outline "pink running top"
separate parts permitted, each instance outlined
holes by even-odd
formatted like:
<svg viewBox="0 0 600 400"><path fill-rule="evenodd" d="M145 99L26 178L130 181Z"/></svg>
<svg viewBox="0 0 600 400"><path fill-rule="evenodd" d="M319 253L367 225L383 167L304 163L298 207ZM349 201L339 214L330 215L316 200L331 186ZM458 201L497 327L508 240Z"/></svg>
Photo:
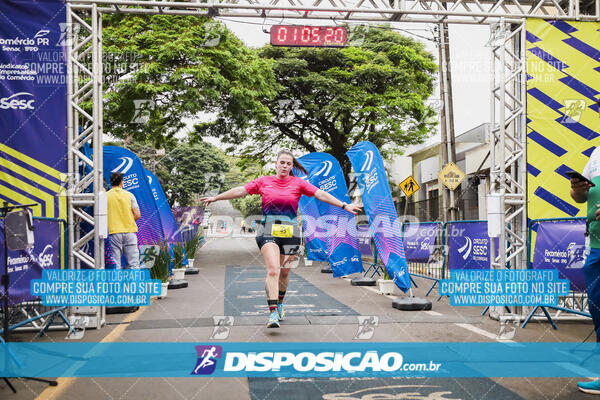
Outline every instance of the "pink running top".
<svg viewBox="0 0 600 400"><path fill-rule="evenodd" d="M297 216L298 203L302 194L311 197L315 194L318 188L310 183L298 177L292 176L285 179L281 179L276 176L263 176L246 184L244 187L249 194L260 194L262 197L262 211L265 216L285 216L295 220Z"/></svg>

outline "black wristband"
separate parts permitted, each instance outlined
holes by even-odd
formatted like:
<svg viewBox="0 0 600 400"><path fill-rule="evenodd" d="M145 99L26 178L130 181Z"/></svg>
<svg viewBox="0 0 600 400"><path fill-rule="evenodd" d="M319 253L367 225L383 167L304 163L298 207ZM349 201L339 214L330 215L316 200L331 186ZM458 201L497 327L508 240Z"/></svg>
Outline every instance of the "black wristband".
<svg viewBox="0 0 600 400"><path fill-rule="evenodd" d="M348 204L344 202L342 202L341 208L345 210L345 208Z"/></svg>

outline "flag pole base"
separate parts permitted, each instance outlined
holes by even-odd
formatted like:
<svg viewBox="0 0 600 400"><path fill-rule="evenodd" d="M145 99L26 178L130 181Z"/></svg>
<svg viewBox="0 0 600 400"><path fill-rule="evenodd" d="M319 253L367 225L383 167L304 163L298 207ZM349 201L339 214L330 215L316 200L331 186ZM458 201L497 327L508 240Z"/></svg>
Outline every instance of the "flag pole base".
<svg viewBox="0 0 600 400"><path fill-rule="evenodd" d="M372 278L368 278L364 276L359 276L361 277L353 278L351 281L351 285L354 286L376 286L376 280Z"/></svg>
<svg viewBox="0 0 600 400"><path fill-rule="evenodd" d="M392 303L393 308L403 311L426 311L432 309L432 302L426 299L417 297L405 296L395 298Z"/></svg>
<svg viewBox="0 0 600 400"><path fill-rule="evenodd" d="M173 279L169 281L168 289L177 289L184 288L188 287L188 282L185 280L183 280Z"/></svg>

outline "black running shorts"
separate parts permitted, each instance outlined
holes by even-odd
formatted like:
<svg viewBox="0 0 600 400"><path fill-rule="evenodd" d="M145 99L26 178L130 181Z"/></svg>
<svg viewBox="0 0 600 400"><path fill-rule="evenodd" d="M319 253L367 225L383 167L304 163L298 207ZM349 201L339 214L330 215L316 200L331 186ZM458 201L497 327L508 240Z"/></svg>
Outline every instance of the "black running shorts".
<svg viewBox="0 0 600 400"><path fill-rule="evenodd" d="M286 222L276 221L261 222L258 226L256 237L256 241L260 250L266 243L273 243L277 244L282 255L294 255L299 253L301 244L301 237L299 225Z"/></svg>

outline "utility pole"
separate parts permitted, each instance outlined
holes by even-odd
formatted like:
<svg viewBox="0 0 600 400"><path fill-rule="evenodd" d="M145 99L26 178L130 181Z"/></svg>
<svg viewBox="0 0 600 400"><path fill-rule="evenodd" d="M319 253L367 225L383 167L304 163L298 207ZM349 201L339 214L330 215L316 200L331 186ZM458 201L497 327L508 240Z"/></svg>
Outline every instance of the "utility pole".
<svg viewBox="0 0 600 400"><path fill-rule="evenodd" d="M440 78L441 114L441 146L442 164L445 165L456 160L453 108L450 62L450 57L448 25L445 20L438 24L438 41ZM447 188L440 183L439 185L442 196L443 207L444 211L443 216L443 221L447 222L449 217L451 221L456 219L456 212L454 191ZM449 216L446 210L450 210Z"/></svg>

